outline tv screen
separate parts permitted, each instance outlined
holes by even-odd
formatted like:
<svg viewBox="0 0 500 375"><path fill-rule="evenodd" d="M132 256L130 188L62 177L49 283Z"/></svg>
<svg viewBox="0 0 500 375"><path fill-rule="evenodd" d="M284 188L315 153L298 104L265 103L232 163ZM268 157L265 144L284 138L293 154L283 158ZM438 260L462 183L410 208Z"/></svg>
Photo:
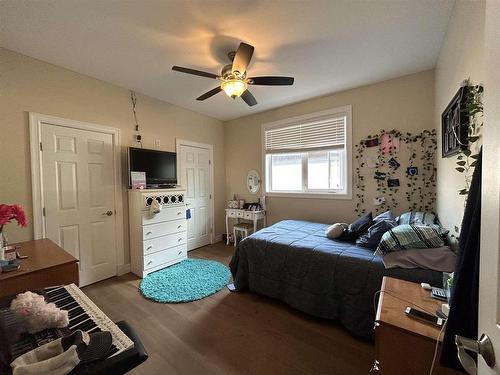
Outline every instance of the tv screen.
<svg viewBox="0 0 500 375"><path fill-rule="evenodd" d="M146 185L149 187L154 187L164 185L173 185L177 184L177 168L176 153L129 147L128 154L129 186L131 186L130 177L130 172L145 172L146 176Z"/></svg>

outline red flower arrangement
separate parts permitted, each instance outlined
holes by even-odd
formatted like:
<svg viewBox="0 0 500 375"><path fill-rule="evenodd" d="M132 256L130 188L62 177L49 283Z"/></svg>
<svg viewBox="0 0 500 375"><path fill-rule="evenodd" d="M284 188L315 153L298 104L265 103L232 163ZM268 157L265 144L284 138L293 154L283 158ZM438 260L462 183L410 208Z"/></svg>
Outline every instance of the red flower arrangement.
<svg viewBox="0 0 500 375"><path fill-rule="evenodd" d="M4 204L0 204L0 233L2 230L4 225L9 224L12 220L16 220L19 226L23 227L27 227L27 221L25 213L21 205L17 204L10 205Z"/></svg>

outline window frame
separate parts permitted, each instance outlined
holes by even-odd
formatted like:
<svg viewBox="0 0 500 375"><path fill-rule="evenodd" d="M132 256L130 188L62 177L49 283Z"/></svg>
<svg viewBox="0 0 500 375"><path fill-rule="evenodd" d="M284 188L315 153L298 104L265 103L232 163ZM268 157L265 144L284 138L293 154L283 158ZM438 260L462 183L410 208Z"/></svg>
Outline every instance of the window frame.
<svg viewBox="0 0 500 375"><path fill-rule="evenodd" d="M262 178L264 194L271 197L296 198L331 199L352 200L352 105L347 105L326 110L293 117L273 122L265 123L261 124L261 138ZM342 193L337 190L307 190L306 186L307 182L307 173L308 169L306 157L302 157L302 187L304 191L270 191L270 182L271 180L266 167L266 162L267 155L265 147L265 134L266 130L291 126L302 121L309 121L329 115L333 117L342 115L346 116L346 130L345 155L346 161L345 165L346 171L345 184L345 188ZM315 152L313 151L304 151L307 152Z"/></svg>

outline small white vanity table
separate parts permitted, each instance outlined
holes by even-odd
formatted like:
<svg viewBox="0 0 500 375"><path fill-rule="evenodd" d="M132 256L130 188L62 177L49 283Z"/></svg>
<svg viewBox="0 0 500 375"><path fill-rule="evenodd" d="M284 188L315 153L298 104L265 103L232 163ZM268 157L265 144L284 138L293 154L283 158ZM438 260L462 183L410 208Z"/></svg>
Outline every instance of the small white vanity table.
<svg viewBox="0 0 500 375"><path fill-rule="evenodd" d="M227 239L226 244L229 245L229 237L230 239L229 230L229 219L236 219L239 223L241 219L248 220L253 222L253 233L257 232L258 222L261 219L263 227L266 227L266 213L265 209L253 210L243 209L240 202L240 208L227 208L225 211L226 213L225 218ZM258 172L254 170L250 170L247 175L246 185L248 190L251 194L257 194L260 189L260 178ZM236 207L238 206L238 201L232 201L236 203Z"/></svg>
<svg viewBox="0 0 500 375"><path fill-rule="evenodd" d="M253 223L254 234L257 231L258 221L262 220L264 228L266 225L266 214L265 210L254 211L242 209L226 209L226 218L225 216L226 224L226 233L230 233L229 230L229 221L231 217L238 220L239 223L240 219L251 220ZM229 245L229 236L227 236L226 244Z"/></svg>

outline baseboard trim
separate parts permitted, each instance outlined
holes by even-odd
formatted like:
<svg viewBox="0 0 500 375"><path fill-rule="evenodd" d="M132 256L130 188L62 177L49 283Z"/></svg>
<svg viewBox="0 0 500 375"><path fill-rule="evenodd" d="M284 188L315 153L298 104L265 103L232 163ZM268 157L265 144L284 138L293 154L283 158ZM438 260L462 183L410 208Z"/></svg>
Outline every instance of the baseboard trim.
<svg viewBox="0 0 500 375"><path fill-rule="evenodd" d="M214 243L222 242L223 238L223 235L221 234L217 235L214 238Z"/></svg>
<svg viewBox="0 0 500 375"><path fill-rule="evenodd" d="M129 264L125 264L121 265L118 265L117 270L117 275L120 276L131 272L131 265Z"/></svg>

